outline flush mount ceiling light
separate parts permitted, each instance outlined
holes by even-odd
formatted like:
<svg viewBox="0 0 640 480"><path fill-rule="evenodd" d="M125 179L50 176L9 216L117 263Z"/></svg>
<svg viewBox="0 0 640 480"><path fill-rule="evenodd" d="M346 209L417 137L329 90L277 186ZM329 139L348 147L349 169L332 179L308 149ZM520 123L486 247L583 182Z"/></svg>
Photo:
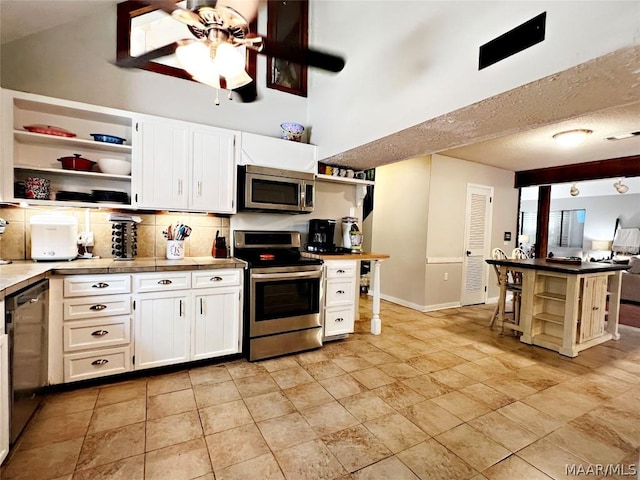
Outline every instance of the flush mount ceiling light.
<svg viewBox="0 0 640 480"><path fill-rule="evenodd" d="M570 195L574 197L579 195L580 194L580 190L577 188L575 184L574 183L570 189Z"/></svg>
<svg viewBox="0 0 640 480"><path fill-rule="evenodd" d="M571 147L576 146L584 141L588 135L594 132L588 129L576 129L567 131L556 133L553 137L559 144L565 147Z"/></svg>
<svg viewBox="0 0 640 480"><path fill-rule="evenodd" d="M619 181L614 183L613 185L617 192L621 194L623 194L627 192L629 188L628 186L623 184L622 182L624 178L620 178Z"/></svg>

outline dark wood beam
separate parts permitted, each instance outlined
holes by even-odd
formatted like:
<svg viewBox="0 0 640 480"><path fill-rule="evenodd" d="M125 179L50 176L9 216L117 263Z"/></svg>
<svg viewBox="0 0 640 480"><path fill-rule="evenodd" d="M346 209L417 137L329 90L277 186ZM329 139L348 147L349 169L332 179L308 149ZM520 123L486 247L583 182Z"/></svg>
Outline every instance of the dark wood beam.
<svg viewBox="0 0 640 480"><path fill-rule="evenodd" d="M551 201L551 186L547 185L539 186L538 200L537 219L535 250L535 256L538 258L546 258L548 251L548 239L549 217Z"/></svg>
<svg viewBox="0 0 640 480"><path fill-rule="evenodd" d="M631 177L640 176L640 155L568 165L528 170L516 172L515 177L515 188L519 188L540 185L547 185L557 183L562 183L618 177Z"/></svg>

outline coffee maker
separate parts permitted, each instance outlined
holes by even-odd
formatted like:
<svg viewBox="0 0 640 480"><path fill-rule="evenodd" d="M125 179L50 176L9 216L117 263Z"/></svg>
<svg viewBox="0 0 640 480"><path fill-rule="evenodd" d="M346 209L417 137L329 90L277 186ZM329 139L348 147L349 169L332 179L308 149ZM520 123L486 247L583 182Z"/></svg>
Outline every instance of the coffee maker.
<svg viewBox="0 0 640 480"><path fill-rule="evenodd" d="M311 219L309 222L309 235L308 242L305 246L305 249L310 252L314 252L323 253L332 252L336 249L334 241L334 237L336 221L332 219Z"/></svg>

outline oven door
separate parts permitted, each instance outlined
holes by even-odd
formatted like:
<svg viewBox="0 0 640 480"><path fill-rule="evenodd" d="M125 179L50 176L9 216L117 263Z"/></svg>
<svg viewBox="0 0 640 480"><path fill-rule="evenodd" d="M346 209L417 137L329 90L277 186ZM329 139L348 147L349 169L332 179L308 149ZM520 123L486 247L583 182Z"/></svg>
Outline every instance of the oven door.
<svg viewBox="0 0 640 480"><path fill-rule="evenodd" d="M322 298L321 266L316 266L310 267L273 267L252 269L250 277L250 301L249 332L251 338L318 327L322 326L320 310Z"/></svg>
<svg viewBox="0 0 640 480"><path fill-rule="evenodd" d="M247 173L245 178L244 193L241 208L247 210L272 210L285 212L300 213L311 211L305 201L306 188L305 181L301 179L253 173Z"/></svg>

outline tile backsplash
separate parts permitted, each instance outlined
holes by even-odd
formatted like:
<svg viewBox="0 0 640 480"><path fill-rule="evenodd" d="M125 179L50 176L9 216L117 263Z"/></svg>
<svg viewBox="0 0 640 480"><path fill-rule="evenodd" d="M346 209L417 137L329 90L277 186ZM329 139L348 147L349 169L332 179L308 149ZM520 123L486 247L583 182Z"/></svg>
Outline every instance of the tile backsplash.
<svg viewBox="0 0 640 480"><path fill-rule="evenodd" d="M4 234L0 235L0 258L12 260L30 259L31 246L30 237L30 218L34 215L39 215L54 212L78 217L78 233L89 231L94 232L94 247L90 248L93 254L102 258L113 258L111 237L112 222L108 221L109 213L117 210L88 208L58 208L34 207L26 208L8 206L0 208L0 216L9 222ZM163 233L170 224L183 223L193 228L191 234L185 241L185 257L210 256L213 243L217 231L229 241L229 218L210 214L203 214L172 212L140 212L124 211L122 212L141 217L143 221L137 225L137 258L146 257L166 257L166 240Z"/></svg>

